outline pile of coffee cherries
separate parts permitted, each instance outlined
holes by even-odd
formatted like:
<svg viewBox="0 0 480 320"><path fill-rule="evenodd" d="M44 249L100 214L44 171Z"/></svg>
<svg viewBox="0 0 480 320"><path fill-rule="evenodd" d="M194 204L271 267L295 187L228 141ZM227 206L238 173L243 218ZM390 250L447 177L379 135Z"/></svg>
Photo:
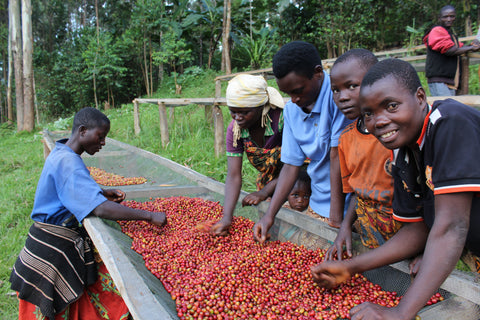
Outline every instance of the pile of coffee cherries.
<svg viewBox="0 0 480 320"><path fill-rule="evenodd" d="M252 235L253 222L243 217L234 217L229 236L218 237L195 227L201 224L208 225L221 218L223 208L218 203L197 198L179 197L172 197L144 202L124 201L127 206L155 212L161 211L167 213L168 225L161 227L155 226L143 221L119 221L123 231L133 239L132 248L144 257L146 266L162 283L176 303L179 319L328 319L349 318L349 310L355 306L367 301L386 306L396 306L400 299L395 292L383 291L381 287L368 281L364 276L357 274L345 283L334 289L328 290L318 287L312 280L310 266L320 263L325 255L325 250L308 250L301 246L288 242L273 241L263 244L255 242Z"/></svg>
<svg viewBox="0 0 480 320"><path fill-rule="evenodd" d="M146 183L147 179L143 177L125 177L112 173L107 172L102 169L94 167L86 167L90 172L90 174L97 183L106 186L117 186L132 185L136 185Z"/></svg>

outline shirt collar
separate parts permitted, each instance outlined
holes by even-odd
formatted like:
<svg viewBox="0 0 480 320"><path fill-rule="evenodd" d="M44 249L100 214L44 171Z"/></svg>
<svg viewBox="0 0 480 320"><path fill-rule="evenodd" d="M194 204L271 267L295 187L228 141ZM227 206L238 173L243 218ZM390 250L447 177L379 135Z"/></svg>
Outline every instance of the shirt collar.
<svg viewBox="0 0 480 320"><path fill-rule="evenodd" d="M303 120L305 120L309 117L314 113L320 114L322 109L322 104L326 103L325 100L331 93L331 89L330 78L329 74L324 71L323 72L324 75L323 80L318 97L317 97L314 105L311 112L310 113L306 113L301 110L303 113Z"/></svg>
<svg viewBox="0 0 480 320"><path fill-rule="evenodd" d="M420 151L422 149L425 141L425 136L429 122L430 116L432 111L432 107L431 106L427 104L428 108L428 112L424 120L424 121L421 133L416 143L419 147Z"/></svg>

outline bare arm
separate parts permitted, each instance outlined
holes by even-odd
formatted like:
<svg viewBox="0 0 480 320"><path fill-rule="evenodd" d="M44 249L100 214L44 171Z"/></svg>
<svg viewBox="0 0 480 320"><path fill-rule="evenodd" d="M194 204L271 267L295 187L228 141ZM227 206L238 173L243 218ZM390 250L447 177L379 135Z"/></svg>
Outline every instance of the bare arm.
<svg viewBox="0 0 480 320"><path fill-rule="evenodd" d="M332 147L330 150L330 175L331 193L331 197L329 219L329 225L333 227L339 228L343 220L343 216L345 201L345 195L342 190L342 186L340 166L337 147Z"/></svg>
<svg viewBox="0 0 480 320"><path fill-rule="evenodd" d="M352 226L356 219L357 219L357 215L355 210L357 201L357 197L354 193L350 200L348 209L339 231L332 246L327 250L326 255L326 260L333 260L337 254L338 260L342 260L343 246L346 245L346 250L348 257L352 257Z"/></svg>
<svg viewBox="0 0 480 320"><path fill-rule="evenodd" d="M300 170L300 167L287 164L284 164L281 170L273 196L266 213L254 226L254 239L262 243L267 240L267 232L273 224L276 215L288 196L288 195L296 181Z"/></svg>
<svg viewBox="0 0 480 320"><path fill-rule="evenodd" d="M222 219L216 224L212 228L212 233L219 235L226 235L233 219L234 211L240 192L242 184L242 157L227 157L227 175L225 183L225 187L224 210Z"/></svg>
<svg viewBox="0 0 480 320"><path fill-rule="evenodd" d="M145 220L160 226L166 224L166 217L165 213L161 212L152 212L130 208L109 200L107 200L95 208L92 212L95 216L105 219L112 220Z"/></svg>
<svg viewBox="0 0 480 320"><path fill-rule="evenodd" d="M475 43L471 45L465 45L461 47L454 46L446 51L445 54L445 55L450 56L456 56L464 54L470 52L474 52L479 50L480 48L480 44L477 44Z"/></svg>
<svg viewBox="0 0 480 320"><path fill-rule="evenodd" d="M362 272L393 263L412 257L422 252L426 242L428 230L424 222L407 223L389 240L384 244L377 248L355 257L350 260L334 261L327 261L312 267L313 280L323 287L332 288L337 286L344 281L350 278L353 274Z"/></svg>
<svg viewBox="0 0 480 320"><path fill-rule="evenodd" d="M440 286L448 276L454 268L460 257L464 247L469 226L470 214L473 193L455 193L455 194L435 195L435 221L429 234L423 256L421 267L412 284L402 299L397 308L401 315L407 318L413 318Z"/></svg>
<svg viewBox="0 0 480 320"><path fill-rule="evenodd" d="M277 182L277 178L271 181L260 190L252 193L246 196L245 197L242 201L242 206L256 205L270 196L273 195Z"/></svg>

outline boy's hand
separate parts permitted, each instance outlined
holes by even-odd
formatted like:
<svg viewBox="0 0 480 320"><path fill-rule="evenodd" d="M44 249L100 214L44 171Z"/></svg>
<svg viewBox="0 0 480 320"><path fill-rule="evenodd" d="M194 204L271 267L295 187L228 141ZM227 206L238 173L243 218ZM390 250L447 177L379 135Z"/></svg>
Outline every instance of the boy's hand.
<svg viewBox="0 0 480 320"><path fill-rule="evenodd" d="M253 235L254 239L262 244L270 238L270 233L269 235L268 231L271 227L273 224L273 219L269 218L266 214L254 225L253 231Z"/></svg>
<svg viewBox="0 0 480 320"><path fill-rule="evenodd" d="M122 202L125 198L126 197L126 193L121 190L117 189L102 189L103 193L103 194L108 200L113 201L118 203Z"/></svg>
<svg viewBox="0 0 480 320"><path fill-rule="evenodd" d="M247 195L242 201L242 206L247 206L256 205L265 200L266 198L267 200L268 195L261 191L254 192Z"/></svg>
<svg viewBox="0 0 480 320"><path fill-rule="evenodd" d="M215 235L218 236L225 236L228 234L231 224L231 220L224 219L222 218L221 220L212 226L210 232Z"/></svg>
<svg viewBox="0 0 480 320"><path fill-rule="evenodd" d="M423 256L424 255L419 255L413 259L409 264L409 269L410 275L414 277L418 272L420 269L421 264Z"/></svg>
<svg viewBox="0 0 480 320"><path fill-rule="evenodd" d="M325 259L327 261L336 259L335 258L337 255L337 259L341 261L343 253L343 247L345 244L347 256L350 258L352 257L352 234L351 227L345 225L347 224L343 224L339 231L333 245L328 248L326 252Z"/></svg>
<svg viewBox="0 0 480 320"><path fill-rule="evenodd" d="M166 224L167 223L166 214L163 212L152 212L151 214L151 218L150 222L155 225L160 226L162 226Z"/></svg>
<svg viewBox="0 0 480 320"><path fill-rule="evenodd" d="M385 307L369 302L365 302L355 307L350 310L350 315L352 320L367 319L373 319L377 320L388 319L395 320L406 319L398 314L397 308L391 308Z"/></svg>
<svg viewBox="0 0 480 320"><path fill-rule="evenodd" d="M311 272L313 277L313 281L315 282L320 286L329 289L334 288L350 278L351 278L351 274L348 269L344 262L340 261L328 261L311 267Z"/></svg>

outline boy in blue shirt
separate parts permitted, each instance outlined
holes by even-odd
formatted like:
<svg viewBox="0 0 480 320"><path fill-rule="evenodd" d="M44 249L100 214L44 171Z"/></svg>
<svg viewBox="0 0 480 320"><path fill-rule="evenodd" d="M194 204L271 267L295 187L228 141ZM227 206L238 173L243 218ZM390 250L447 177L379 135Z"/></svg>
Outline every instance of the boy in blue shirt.
<svg viewBox="0 0 480 320"><path fill-rule="evenodd" d="M96 108L83 108L74 117L72 133L69 139L60 140L47 158L38 183L31 218L35 221L29 231L25 246L20 253L12 272L10 279L12 289L18 292L20 318L41 314L51 319L62 312L77 312L79 318L92 319L103 319L102 315L90 313L95 307L87 308L90 297L85 292L89 287L103 284L98 275L96 264L93 255L93 246L83 226L78 225L88 216L92 215L111 220L146 220L160 227L166 223L165 213L161 212L156 213L127 207L117 203L124 200L126 194L120 190L110 189L102 190L91 176L81 157L84 152L93 155L105 145L105 139L110 129L110 120ZM110 295L102 300L102 290L98 291L107 315L114 319L120 310L128 311L121 298ZM76 308L70 308L71 304L76 304Z"/></svg>
<svg viewBox="0 0 480 320"><path fill-rule="evenodd" d="M347 261L327 261L312 268L313 279L320 285L329 288L334 287L354 274L423 254L418 273L397 307L387 308L370 303L361 304L351 310L352 319L412 319L441 285L455 267L465 246L478 260L480 254L480 172L478 161L480 154L480 111L450 99L435 102L432 106L428 105L425 92L414 68L407 62L396 59L386 59L373 66L364 77L361 86L361 106L367 129L387 148L393 150L393 160L392 175L394 179L394 218L405 224L388 242L378 248Z"/></svg>
<svg viewBox="0 0 480 320"><path fill-rule="evenodd" d="M257 241L264 242L267 238L268 231L273 224L275 216L295 183L298 173L306 158L310 159L307 172L311 179L312 194L310 200L310 207L320 216L327 218L330 225L338 228L343 220L344 206L345 199L342 190L337 146L340 135L345 126L350 123L338 109L333 100L329 75L323 71L321 60L317 50L312 44L301 41L293 41L283 46L274 56L272 66L279 89L290 96L291 100L284 107L284 125L281 160L284 164L280 173L276 188L267 212L254 227L254 237Z"/></svg>

